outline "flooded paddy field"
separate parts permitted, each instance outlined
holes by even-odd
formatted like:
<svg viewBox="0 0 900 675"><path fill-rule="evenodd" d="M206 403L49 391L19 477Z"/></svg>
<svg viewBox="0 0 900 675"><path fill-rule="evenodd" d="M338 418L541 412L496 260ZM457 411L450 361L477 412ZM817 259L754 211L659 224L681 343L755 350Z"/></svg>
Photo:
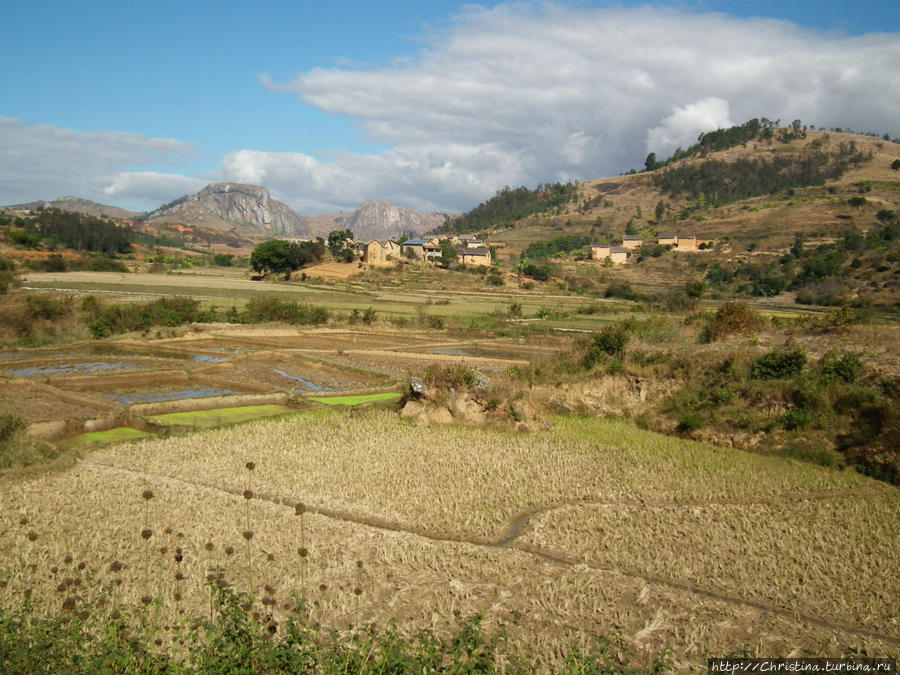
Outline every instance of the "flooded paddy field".
<svg viewBox="0 0 900 675"><path fill-rule="evenodd" d="M254 397L279 396L298 405L323 405L313 400L317 396L349 396L348 401L376 394L375 400L392 400L396 394L378 399L381 394L399 391L411 376L419 375L431 364L465 363L487 376L557 353L561 346L551 338L537 344L511 338L485 339L460 338L426 332L335 328L204 327L199 331L168 339L131 338L78 344L67 348L0 351L0 408L23 419L46 441L79 438L76 443L104 442L105 436L80 436L133 427L143 434L154 425L144 426L145 416L160 413L223 409L254 403Z"/></svg>

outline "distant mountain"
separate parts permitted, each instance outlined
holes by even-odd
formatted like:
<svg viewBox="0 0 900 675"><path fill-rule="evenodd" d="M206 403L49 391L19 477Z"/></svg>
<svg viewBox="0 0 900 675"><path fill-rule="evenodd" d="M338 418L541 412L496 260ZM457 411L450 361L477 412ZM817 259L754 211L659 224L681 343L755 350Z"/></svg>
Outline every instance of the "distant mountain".
<svg viewBox="0 0 900 675"><path fill-rule="evenodd" d="M23 204L13 205L6 208L13 209L26 209L33 210L41 208L55 208L63 211L79 213L95 217L103 217L115 219L128 220L135 218L139 213L73 196L61 196L52 201L39 200Z"/></svg>
<svg viewBox="0 0 900 675"><path fill-rule="evenodd" d="M324 214L313 216L298 215L285 204L272 198L266 187L233 183L212 183L193 195L185 195L150 212L141 214L75 197L61 197L51 202L37 201L8 208L30 209L52 207L99 217L135 220L146 226L177 224L221 232L229 232L239 236L264 235L271 237L305 238L326 237L331 230L350 229L358 240L397 238L404 233L423 234L439 228L452 213L426 213L380 201L366 201L351 213Z"/></svg>
<svg viewBox="0 0 900 675"><path fill-rule="evenodd" d="M231 231L249 228L268 235L304 238L309 236L308 219L295 213L285 204L272 198L265 187L232 183L215 183L207 186L195 194L186 196L169 203L143 216L140 220L150 224L173 223L202 227L214 230Z"/></svg>
<svg viewBox="0 0 900 675"><path fill-rule="evenodd" d="M398 207L386 202L374 201L366 201L343 221L343 229L350 229L358 240L398 238L403 233L423 234L443 225L448 214L436 213L429 214L402 207Z"/></svg>

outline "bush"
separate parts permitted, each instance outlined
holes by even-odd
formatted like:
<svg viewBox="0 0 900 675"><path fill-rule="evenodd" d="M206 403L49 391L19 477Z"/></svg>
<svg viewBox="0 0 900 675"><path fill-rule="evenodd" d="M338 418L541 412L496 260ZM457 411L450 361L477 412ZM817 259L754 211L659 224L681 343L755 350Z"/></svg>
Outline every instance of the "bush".
<svg viewBox="0 0 900 675"><path fill-rule="evenodd" d="M764 325L764 318L743 302L725 302L708 321L701 334L701 341L709 342L726 337L733 334L749 332L757 330Z"/></svg>
<svg viewBox="0 0 900 675"><path fill-rule="evenodd" d="M807 360L806 355L800 347L786 347L774 350L756 359L752 368L751 374L754 379L780 379L790 377L800 373L806 364Z"/></svg>
<svg viewBox="0 0 900 675"><path fill-rule="evenodd" d="M585 368L589 369L600 363L604 363L607 356L616 356L622 354L629 338L628 331L621 325L607 327L594 335L589 349L582 361Z"/></svg>
<svg viewBox="0 0 900 675"><path fill-rule="evenodd" d="M834 352L829 352L823 359L819 369L820 374L824 382L832 382L838 380L846 383L850 383L854 382L861 371L862 364L857 354L845 353L839 356Z"/></svg>
<svg viewBox="0 0 900 675"><path fill-rule="evenodd" d="M677 430L681 433L690 433L702 427L703 423L701 416L698 413L690 412L683 415L680 419L677 425Z"/></svg>
<svg viewBox="0 0 900 675"><path fill-rule="evenodd" d="M55 297L47 295L29 295L26 299L26 311L29 319L57 320L71 313L72 309L72 301L71 297Z"/></svg>
<svg viewBox="0 0 900 675"><path fill-rule="evenodd" d="M604 293L604 297L609 298L617 298L636 301L640 299L640 295L632 289L632 287L626 282L611 282Z"/></svg>
<svg viewBox="0 0 900 675"><path fill-rule="evenodd" d="M15 264L10 260L0 257L0 294L5 294L12 288L19 286L21 281L16 271Z"/></svg>
<svg viewBox="0 0 900 675"><path fill-rule="evenodd" d="M280 300L276 298L256 297L249 301L245 310L246 321L249 323L280 322L298 325L317 325L326 323L329 317L327 309L321 307Z"/></svg>

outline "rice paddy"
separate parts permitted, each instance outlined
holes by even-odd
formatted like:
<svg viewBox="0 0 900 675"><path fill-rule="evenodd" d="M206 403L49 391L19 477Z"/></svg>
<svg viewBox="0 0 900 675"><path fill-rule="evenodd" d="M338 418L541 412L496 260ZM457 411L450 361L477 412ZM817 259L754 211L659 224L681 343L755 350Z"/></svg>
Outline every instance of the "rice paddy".
<svg viewBox="0 0 900 675"><path fill-rule="evenodd" d="M203 583L207 570L219 567L236 589L255 589L274 600L268 607L278 617L305 597L312 620L340 630L357 625L395 625L406 636L424 627L447 631L459 616L484 613L486 630L507 632L509 649L531 653L536 670L559 672L564 648L617 632L643 661L669 648L675 670L705 670L705 657L737 652L763 656L869 654L896 656L900 651L900 561L895 554L900 535L899 490L851 472L840 472L777 458L756 456L652 434L623 421L556 417L551 430L530 434L457 427L418 427L399 420L393 412L373 408L353 414L329 409L258 421L188 436L144 440L95 450L71 470L25 480L0 479L0 508L8 525L0 530L0 595L9 603L29 587L34 602L50 610L64 600L56 588L77 564L107 588L117 576L116 603L134 603L149 592L159 625L177 623L179 609L202 613L210 600ZM113 560L124 564L119 572L107 572Z"/></svg>
<svg viewBox="0 0 900 675"><path fill-rule="evenodd" d="M178 426L209 428L244 422L260 418L295 413L296 409L281 405L258 405L254 406L242 406L193 411L169 413L151 416L149 419L160 424Z"/></svg>
<svg viewBox="0 0 900 675"><path fill-rule="evenodd" d="M337 405L354 406L374 402L380 402L394 400L401 398L402 394L398 392L381 392L383 393L356 395L315 397L308 397L308 400L327 405Z"/></svg>

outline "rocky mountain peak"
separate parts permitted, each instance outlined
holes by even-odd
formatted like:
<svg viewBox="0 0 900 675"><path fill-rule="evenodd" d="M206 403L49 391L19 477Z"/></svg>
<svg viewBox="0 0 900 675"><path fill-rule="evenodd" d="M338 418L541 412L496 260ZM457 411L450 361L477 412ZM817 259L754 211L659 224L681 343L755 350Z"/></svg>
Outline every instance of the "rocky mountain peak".
<svg viewBox="0 0 900 675"><path fill-rule="evenodd" d="M307 237L309 231L306 218L298 215L285 204L272 198L266 187L237 183L212 183L194 195L175 201L148 216L147 220L201 225L218 229L230 229L236 226L250 227L262 230L274 235L294 237Z"/></svg>
<svg viewBox="0 0 900 675"><path fill-rule="evenodd" d="M403 207L399 207L387 202L370 200L363 203L344 221L344 227L353 231L357 239L372 239L395 238L404 233L412 232L419 234L427 232L443 224L446 215L436 213L428 214Z"/></svg>

